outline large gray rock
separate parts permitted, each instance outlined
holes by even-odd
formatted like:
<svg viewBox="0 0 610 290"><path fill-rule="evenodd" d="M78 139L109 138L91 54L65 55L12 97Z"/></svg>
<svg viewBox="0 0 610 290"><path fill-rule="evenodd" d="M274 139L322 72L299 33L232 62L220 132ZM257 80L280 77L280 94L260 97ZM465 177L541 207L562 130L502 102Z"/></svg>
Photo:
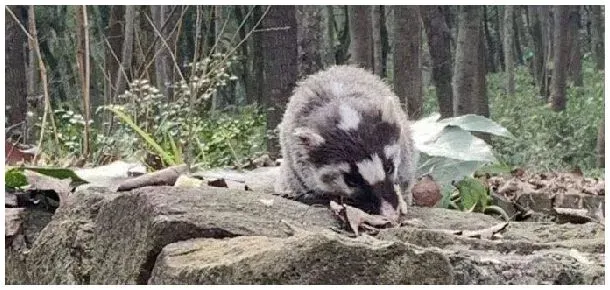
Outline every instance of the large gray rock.
<svg viewBox="0 0 610 290"><path fill-rule="evenodd" d="M311 208L300 203L269 195L216 188L204 189L184 189L172 187L152 187L137 189L130 193L122 195L103 205L96 219L95 266L96 270L91 277L91 284L144 284L150 275L155 259L165 245L175 242L199 237L216 238L228 238L238 236L260 236L283 237L287 236L286 229L280 222L286 220L305 227L317 226L324 228L333 226L334 222L328 211L322 208Z"/></svg>
<svg viewBox="0 0 610 290"><path fill-rule="evenodd" d="M415 244L427 248L432 247L441 249L449 259L452 266L455 284L604 284L604 227L596 223L588 223L583 225L544 223L510 223L499 240L490 240L457 236L442 230L448 228L442 226L431 229L404 228L390 229L381 232L378 238L383 240L398 241Z"/></svg>
<svg viewBox="0 0 610 290"><path fill-rule="evenodd" d="M27 253L26 265L29 280L26 284L90 284L91 268L94 235L95 219L102 204L111 200L118 195L99 189L87 189L77 194L74 194L66 206L58 209L49 224L44 228Z"/></svg>
<svg viewBox="0 0 610 290"><path fill-rule="evenodd" d="M440 251L429 250L401 242L383 242L370 237L348 238L332 233L318 233L307 232L288 238L258 237L241 237L220 240L212 239L196 239L172 244L165 247L158 258L149 284L448 284L452 283L451 267L447 258Z"/></svg>
<svg viewBox="0 0 610 290"><path fill-rule="evenodd" d="M58 210L44 230L30 235L34 240L24 249L13 249L6 257L6 281L15 284L249 284L544 284L602 284L604 280L604 226L597 224L511 223L498 239L490 240L457 236L447 230L474 230L488 228L500 222L491 216L434 208L410 208L409 215L416 226L382 230L376 237L350 238L327 230L337 226L328 209L308 206L268 194L213 188L185 189L169 187L149 187L126 193L112 193L106 190L91 188L73 194L66 205ZM293 236L282 219L300 230Z"/></svg>

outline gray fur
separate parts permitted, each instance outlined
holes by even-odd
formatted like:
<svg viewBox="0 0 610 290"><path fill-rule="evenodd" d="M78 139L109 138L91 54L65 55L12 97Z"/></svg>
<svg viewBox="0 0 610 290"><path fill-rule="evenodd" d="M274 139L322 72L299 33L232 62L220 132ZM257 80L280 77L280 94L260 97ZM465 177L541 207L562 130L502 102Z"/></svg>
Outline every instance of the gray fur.
<svg viewBox="0 0 610 290"><path fill-rule="evenodd" d="M396 160L394 182L400 186L398 205L401 213L406 213L405 196L408 204L412 204L410 191L414 178L415 154L406 113L401 108L399 100L381 79L363 69L351 66L335 66L310 76L298 84L288 104L279 128L279 134L283 160L280 171L280 177L276 185L276 192L299 199L314 198L323 200L330 195L350 196L350 192L346 190L342 178L333 183L323 184L318 177L321 172L340 175L349 170L348 164L367 158L374 152L385 157L384 150L385 145L399 144L400 158ZM342 120L342 116L347 116L346 120Z"/></svg>

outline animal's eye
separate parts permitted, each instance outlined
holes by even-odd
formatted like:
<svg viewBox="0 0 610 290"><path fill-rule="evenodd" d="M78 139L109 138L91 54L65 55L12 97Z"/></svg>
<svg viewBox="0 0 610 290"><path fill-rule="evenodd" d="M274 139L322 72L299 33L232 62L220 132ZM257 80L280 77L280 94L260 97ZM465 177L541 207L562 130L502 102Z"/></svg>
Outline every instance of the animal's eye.
<svg viewBox="0 0 610 290"><path fill-rule="evenodd" d="M355 175L351 174L344 174L344 178L345 184L349 187L357 187L358 185L358 179Z"/></svg>
<svg viewBox="0 0 610 290"><path fill-rule="evenodd" d="M394 171L394 164L390 162L386 162L384 165L384 171L388 174L392 174Z"/></svg>

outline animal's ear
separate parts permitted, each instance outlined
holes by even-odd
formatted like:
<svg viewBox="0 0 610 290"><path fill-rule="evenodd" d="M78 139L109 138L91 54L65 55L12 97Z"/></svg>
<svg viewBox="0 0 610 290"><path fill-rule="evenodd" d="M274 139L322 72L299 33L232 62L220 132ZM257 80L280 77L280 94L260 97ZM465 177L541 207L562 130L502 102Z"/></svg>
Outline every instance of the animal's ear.
<svg viewBox="0 0 610 290"><path fill-rule="evenodd" d="M315 147L320 145L324 143L325 139L312 129L305 127L299 127L294 130L293 135L299 138L300 142L304 145L308 147Z"/></svg>

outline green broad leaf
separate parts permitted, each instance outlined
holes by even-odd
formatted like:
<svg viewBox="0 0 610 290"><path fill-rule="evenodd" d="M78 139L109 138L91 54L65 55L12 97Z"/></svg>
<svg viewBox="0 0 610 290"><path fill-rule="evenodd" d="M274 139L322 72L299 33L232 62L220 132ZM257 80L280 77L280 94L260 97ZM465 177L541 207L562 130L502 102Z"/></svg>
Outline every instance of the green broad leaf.
<svg viewBox="0 0 610 290"><path fill-rule="evenodd" d="M418 150L431 156L435 156L467 161L473 161L492 162L496 161L490 146L481 139L474 136L469 132L455 126L449 126L444 128L437 138L433 141L421 144Z"/></svg>
<svg viewBox="0 0 610 290"><path fill-rule="evenodd" d="M467 176L472 176L476 170L486 162L474 161L468 161L439 157L431 157L423 154L421 160L426 160L417 168L417 174L420 176L424 174L430 174L439 185L443 188L452 188L451 183L454 181L460 180Z"/></svg>
<svg viewBox="0 0 610 290"><path fill-rule="evenodd" d="M11 168L5 172L5 188L20 188L28 185L27 179L23 172L23 171L18 168Z"/></svg>
<svg viewBox="0 0 610 290"><path fill-rule="evenodd" d="M49 167L25 166L21 167L21 169L29 170L51 177L62 180L65 179L71 179L71 182L77 184L85 184L90 182L85 180L80 177L72 170L67 168Z"/></svg>
<svg viewBox="0 0 610 290"><path fill-rule="evenodd" d="M452 192L453 194L453 188L447 187L441 187L442 197L440 201L440 207L445 208L453 208L458 209L457 203L456 205L455 202L451 200Z"/></svg>
<svg viewBox="0 0 610 290"><path fill-rule="evenodd" d="M463 208L471 211L480 208L480 210L484 210L483 209L482 205L486 204L487 198L487 191L484 185L479 180L474 178L466 177L455 184L458 189L461 195L461 201Z"/></svg>
<svg viewBox="0 0 610 290"><path fill-rule="evenodd" d="M486 118L482 116L471 114L461 116L443 119L437 123L445 124L459 127L467 131L473 131L484 132L499 136L513 138L515 137L505 128L490 119Z"/></svg>

